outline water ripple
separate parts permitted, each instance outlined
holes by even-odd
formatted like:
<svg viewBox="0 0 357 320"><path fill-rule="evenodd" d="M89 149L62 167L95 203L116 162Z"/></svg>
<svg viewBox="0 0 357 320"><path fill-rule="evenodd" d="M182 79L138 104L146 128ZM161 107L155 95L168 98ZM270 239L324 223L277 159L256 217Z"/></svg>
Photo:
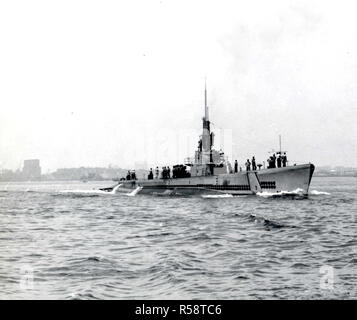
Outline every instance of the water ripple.
<svg viewBox="0 0 357 320"><path fill-rule="evenodd" d="M141 195L129 196L95 191L104 185L71 183L66 186L58 182L51 183L13 184L0 185L1 222L0 229L0 298L65 299L332 299L356 299L356 227L357 197L355 181L347 178L313 178L311 196L303 198L292 195L253 197L153 197ZM324 266L333 267L335 280L334 290L322 290L320 269ZM27 289L20 286L25 271L33 275L33 288Z"/></svg>

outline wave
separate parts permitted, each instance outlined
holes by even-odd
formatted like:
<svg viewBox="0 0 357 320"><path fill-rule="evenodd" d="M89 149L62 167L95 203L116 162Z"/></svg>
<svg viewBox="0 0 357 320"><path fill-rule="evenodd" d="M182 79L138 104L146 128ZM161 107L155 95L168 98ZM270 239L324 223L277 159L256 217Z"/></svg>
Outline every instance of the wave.
<svg viewBox="0 0 357 320"><path fill-rule="evenodd" d="M84 195L92 196L105 194L106 195L111 195L115 194L117 190L121 185L122 184L118 184L109 191L107 191L99 189L94 189L90 190L86 189L76 189L64 190L60 190L59 193L66 194L72 194L86 196Z"/></svg>
<svg viewBox="0 0 357 320"><path fill-rule="evenodd" d="M62 190L58 191L59 193L66 194L80 194L84 195L86 194L91 195L108 194L112 194L111 190L110 192L109 192L101 190L94 189L92 190L88 190L75 189L71 190Z"/></svg>
<svg viewBox="0 0 357 320"><path fill-rule="evenodd" d="M128 196L134 196L140 192L143 188L142 186L138 186L136 189L131 192L126 194Z"/></svg>
<svg viewBox="0 0 357 320"><path fill-rule="evenodd" d="M216 195L201 195L202 198L214 198L212 199L221 198L231 198L234 196L231 194L216 194L218 195L214 194Z"/></svg>
<svg viewBox="0 0 357 320"><path fill-rule="evenodd" d="M101 196L98 194L91 194L73 193L58 193L54 194L51 194L52 197L70 198L76 199L77 198L92 198Z"/></svg>
<svg viewBox="0 0 357 320"><path fill-rule="evenodd" d="M252 214L249 217L250 220L254 221L254 223L258 223L263 225L265 227L270 230L270 228L277 229L281 228L286 227L286 226L277 222L267 219L263 217L257 217L256 215Z"/></svg>
<svg viewBox="0 0 357 320"><path fill-rule="evenodd" d="M313 190L308 193L311 195L330 195L330 193L321 191Z"/></svg>
<svg viewBox="0 0 357 320"><path fill-rule="evenodd" d="M118 188L121 188L119 187L123 184L119 184L113 188L112 191L110 191L111 194L115 194Z"/></svg>
<svg viewBox="0 0 357 320"><path fill-rule="evenodd" d="M299 188L296 189L292 191L288 191L272 192L268 192L266 191L262 192L258 192L257 195L264 198L276 197L293 196L303 196L305 195L303 189Z"/></svg>
<svg viewBox="0 0 357 320"><path fill-rule="evenodd" d="M74 293L70 293L70 295L65 299L74 300L85 300L92 299L96 300L100 298L91 293L80 293L72 292Z"/></svg>
<svg viewBox="0 0 357 320"><path fill-rule="evenodd" d="M178 195L178 193L173 190L166 190L163 192L153 192L153 195L158 196L169 196Z"/></svg>

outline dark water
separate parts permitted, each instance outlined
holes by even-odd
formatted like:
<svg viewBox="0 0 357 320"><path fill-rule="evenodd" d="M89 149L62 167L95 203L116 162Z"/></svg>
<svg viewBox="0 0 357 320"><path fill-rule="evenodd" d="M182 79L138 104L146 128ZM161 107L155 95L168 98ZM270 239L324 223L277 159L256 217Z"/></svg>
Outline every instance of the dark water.
<svg viewBox="0 0 357 320"><path fill-rule="evenodd" d="M252 196L214 199L195 197L152 197L139 194L133 197L92 192L93 188L112 185L109 183L0 183L0 298L61 299L213 299L357 299L357 236L357 178L313 178L309 198L280 197L276 198Z"/></svg>

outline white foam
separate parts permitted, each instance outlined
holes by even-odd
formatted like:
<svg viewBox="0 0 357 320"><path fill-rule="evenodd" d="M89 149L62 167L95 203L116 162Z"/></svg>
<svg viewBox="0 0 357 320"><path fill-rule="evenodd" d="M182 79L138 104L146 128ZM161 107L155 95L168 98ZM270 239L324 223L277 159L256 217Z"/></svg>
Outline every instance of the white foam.
<svg viewBox="0 0 357 320"><path fill-rule="evenodd" d="M92 189L94 190L88 190L75 189L71 190L62 190L58 191L61 193L65 193L82 194L109 194L112 192L107 192L102 190L98 190Z"/></svg>
<svg viewBox="0 0 357 320"><path fill-rule="evenodd" d="M118 185L114 187L112 191L109 193L114 194L115 194L117 190L122 184L118 184Z"/></svg>
<svg viewBox="0 0 357 320"><path fill-rule="evenodd" d="M81 194L107 194L111 195L116 193L117 189L123 184L119 184L112 189L112 191L107 191L96 189L89 190L87 189L78 189L62 190L58 192L62 193L66 193Z"/></svg>
<svg viewBox="0 0 357 320"><path fill-rule="evenodd" d="M330 193L321 191L313 190L309 192L309 194L314 195L330 195Z"/></svg>
<svg viewBox="0 0 357 320"><path fill-rule="evenodd" d="M262 192L258 192L257 195L265 198L281 196L290 195L303 195L303 189L299 188L296 189L292 191L288 191L272 192L265 192L267 191Z"/></svg>
<svg viewBox="0 0 357 320"><path fill-rule="evenodd" d="M216 194L218 195L214 194L216 195L201 195L202 198L230 198L234 196L231 194Z"/></svg>
<svg viewBox="0 0 357 320"><path fill-rule="evenodd" d="M136 189L131 192L126 194L128 196L134 196L144 188L142 186L138 186Z"/></svg>

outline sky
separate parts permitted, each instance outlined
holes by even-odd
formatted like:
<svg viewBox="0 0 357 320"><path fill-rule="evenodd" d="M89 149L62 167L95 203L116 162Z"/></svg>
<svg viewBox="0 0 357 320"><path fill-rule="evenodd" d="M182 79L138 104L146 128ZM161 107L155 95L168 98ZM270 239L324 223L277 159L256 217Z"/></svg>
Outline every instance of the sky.
<svg viewBox="0 0 357 320"><path fill-rule="evenodd" d="M352 1L164 1L90 1L68 0L56 1L13 1L0 1L0 169L21 169L24 159L39 158L44 173L61 167L104 166L134 167L135 163L145 162L148 166L181 164L184 157L193 156L201 130L204 111L204 87L206 78L210 119L216 135L215 148L225 150L227 156L241 163L255 155L258 163L267 159L270 151L279 149L279 134L282 138L282 149L287 151L291 163L313 163L318 166L328 165L357 166L357 20L355 16L357 5Z"/></svg>

